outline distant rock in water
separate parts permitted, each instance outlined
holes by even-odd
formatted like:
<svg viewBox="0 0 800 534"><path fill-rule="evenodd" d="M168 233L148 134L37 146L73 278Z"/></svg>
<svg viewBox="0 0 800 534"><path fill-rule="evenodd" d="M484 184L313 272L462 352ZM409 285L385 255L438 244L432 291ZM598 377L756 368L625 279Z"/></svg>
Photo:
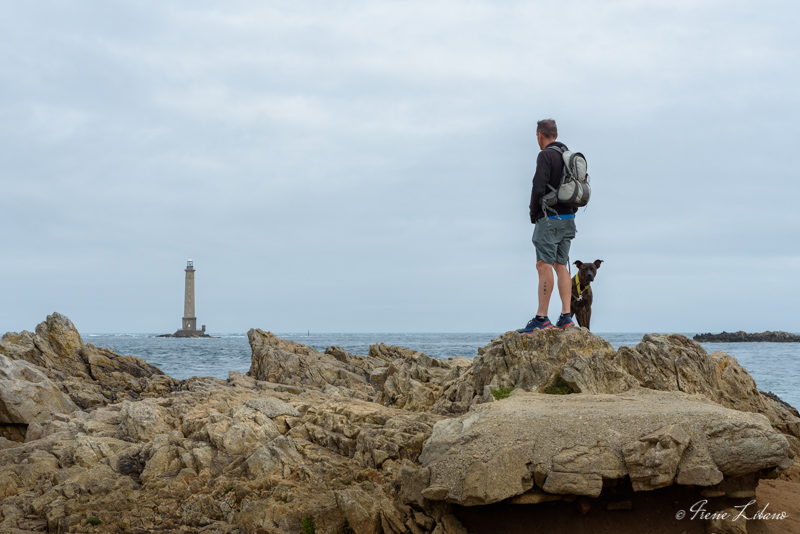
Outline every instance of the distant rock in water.
<svg viewBox="0 0 800 534"><path fill-rule="evenodd" d="M205 333L205 330L179 330L172 334L164 334L156 336L162 338L209 338L213 337Z"/></svg>
<svg viewBox="0 0 800 534"><path fill-rule="evenodd" d="M719 334L704 333L706 334L696 334L693 339L699 342L800 342L800 335L798 335L782 331L768 331L760 333L748 333L741 331L730 333L724 331Z"/></svg>

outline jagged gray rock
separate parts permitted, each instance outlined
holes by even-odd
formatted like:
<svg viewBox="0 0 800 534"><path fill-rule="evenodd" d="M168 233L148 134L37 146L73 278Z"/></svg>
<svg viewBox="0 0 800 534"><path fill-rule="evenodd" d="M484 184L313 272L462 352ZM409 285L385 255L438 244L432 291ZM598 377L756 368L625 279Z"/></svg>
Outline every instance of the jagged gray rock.
<svg viewBox="0 0 800 534"><path fill-rule="evenodd" d="M65 392L78 407L86 409L126 399L130 400L145 396L163 395L177 388L178 381L165 375L160 369L135 356L122 356L109 350L84 343L73 323L65 315L54 313L36 327L35 334L27 331L20 333L9 332L0 337L0 354L12 360L26 361L34 365Z"/></svg>
<svg viewBox="0 0 800 534"><path fill-rule="evenodd" d="M698 393L724 406L738 410L763 414L782 431L800 438L800 419L786 406L759 392L754 380L734 357L722 352L707 353L700 344L678 334L668 335L649 334L644 336L642 341L635 348L621 347L614 359L615 363L636 379L641 387L665 391L681 391L687 393Z"/></svg>
<svg viewBox="0 0 800 534"><path fill-rule="evenodd" d="M423 353L400 347L381 344L371 345L368 357L349 354L340 347L328 347L323 354L310 347L281 339L269 332L253 328L248 334L252 350L252 363L248 376L260 380L296 386L324 388L326 392L416 411L433 411L439 413L461 412L475 401L471 386L455 386L461 394L444 394L446 390L473 367L470 361L460 357L449 360L438 360Z"/></svg>
<svg viewBox="0 0 800 534"><path fill-rule="evenodd" d="M54 414L72 413L76 408L68 396L61 392L58 388L38 367L23 360L16 361L0 354L0 424L18 424L27 425L34 422L42 423L50 420Z"/></svg>
<svg viewBox="0 0 800 534"><path fill-rule="evenodd" d="M379 353L384 359L394 355L398 356L387 365L375 368L370 372L369 381L377 393L373 401L383 404L411 409L430 409L435 406L437 412L448 411L445 402L441 401L444 389L457 380L473 365L470 361L460 357L449 360L438 360L423 353L406 350L402 352L393 347L383 346L384 353L377 352L374 344L370 349L370 354ZM395 349L393 352L386 349Z"/></svg>
<svg viewBox="0 0 800 534"><path fill-rule="evenodd" d="M613 347L605 340L584 329L572 328L564 331L551 332L542 331L536 335L528 335L509 332L493 340L484 348L478 350L478 354L473 361L473 390L476 395L482 394L484 387L513 386L533 391L550 383L560 375L561 369L576 359L584 358L605 358L614 356ZM587 381L587 389L607 391L608 387L588 386L593 380Z"/></svg>
<svg viewBox="0 0 800 534"><path fill-rule="evenodd" d="M684 453L692 438L677 424L672 424L642 437L635 441L624 445L622 449L622 454L634 491L641 491L655 489L670 485L675 481L678 468ZM709 463L708 468L715 468L714 463ZM780 464L781 459L777 459L776 465ZM696 453L703 449L696 448Z"/></svg>
<svg viewBox="0 0 800 534"><path fill-rule="evenodd" d="M252 329L247 332L252 351L251 367L247 375L259 380L291 385L320 387L331 386L343 388L353 395L362 398L370 398L375 392L368 384L368 376L375 363L364 357L350 357L345 353L338 353L342 361L332 354L323 354L310 347L279 338L270 332L265 332L259 329Z"/></svg>

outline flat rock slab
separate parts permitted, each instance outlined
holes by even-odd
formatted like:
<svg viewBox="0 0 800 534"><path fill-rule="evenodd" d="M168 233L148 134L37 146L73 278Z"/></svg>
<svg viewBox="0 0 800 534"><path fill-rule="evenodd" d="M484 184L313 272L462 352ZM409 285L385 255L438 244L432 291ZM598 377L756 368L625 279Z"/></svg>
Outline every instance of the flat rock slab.
<svg viewBox="0 0 800 534"><path fill-rule="evenodd" d="M784 436L774 430L765 416L725 408L699 395L637 389L623 394L596 394L550 395L520 392L504 400L476 406L466 415L437 422L419 457L428 487L420 492L427 500L442 500L467 506L493 503L532 491L560 494L599 496L604 480L630 477L634 490L643 491L675 484L710 486L718 484L726 477L735 477L773 467L791 465L789 444Z"/></svg>

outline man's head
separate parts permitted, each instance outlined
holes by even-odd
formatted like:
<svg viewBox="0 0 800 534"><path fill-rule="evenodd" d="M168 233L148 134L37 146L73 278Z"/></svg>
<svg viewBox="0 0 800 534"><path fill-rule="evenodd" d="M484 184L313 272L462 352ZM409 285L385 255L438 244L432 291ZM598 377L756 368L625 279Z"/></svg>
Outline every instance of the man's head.
<svg viewBox="0 0 800 534"><path fill-rule="evenodd" d="M550 143L556 140L558 136L556 122L552 119L545 119L537 122L537 128L536 133L538 145L542 150Z"/></svg>

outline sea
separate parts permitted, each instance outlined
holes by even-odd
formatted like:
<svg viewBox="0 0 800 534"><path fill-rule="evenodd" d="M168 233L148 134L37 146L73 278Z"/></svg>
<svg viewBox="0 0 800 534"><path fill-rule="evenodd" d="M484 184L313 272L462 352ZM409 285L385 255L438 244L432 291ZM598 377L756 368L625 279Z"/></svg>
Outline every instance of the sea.
<svg viewBox="0 0 800 534"><path fill-rule="evenodd" d="M251 353L246 333L211 334L213 338L160 338L155 334L83 334L84 342L110 349L122 355L136 356L160 368L164 373L177 379L185 379L194 376L208 376L226 379L230 370L246 373L250 369ZM476 355L479 347L483 347L502 333L276 333L279 337L301 343L322 352L329 346L338 345L351 354L367 355L371 344L381 343L406 347L442 359L458 356L470 359ZM759 390L772 393L796 408L800 408L800 343L770 343L747 342L743 343L700 343L710 353L721 351L735 357L755 380ZM642 341L643 333L596 333L601 337L609 341L615 350L622 346L634 346ZM691 339L694 333L684 333Z"/></svg>

